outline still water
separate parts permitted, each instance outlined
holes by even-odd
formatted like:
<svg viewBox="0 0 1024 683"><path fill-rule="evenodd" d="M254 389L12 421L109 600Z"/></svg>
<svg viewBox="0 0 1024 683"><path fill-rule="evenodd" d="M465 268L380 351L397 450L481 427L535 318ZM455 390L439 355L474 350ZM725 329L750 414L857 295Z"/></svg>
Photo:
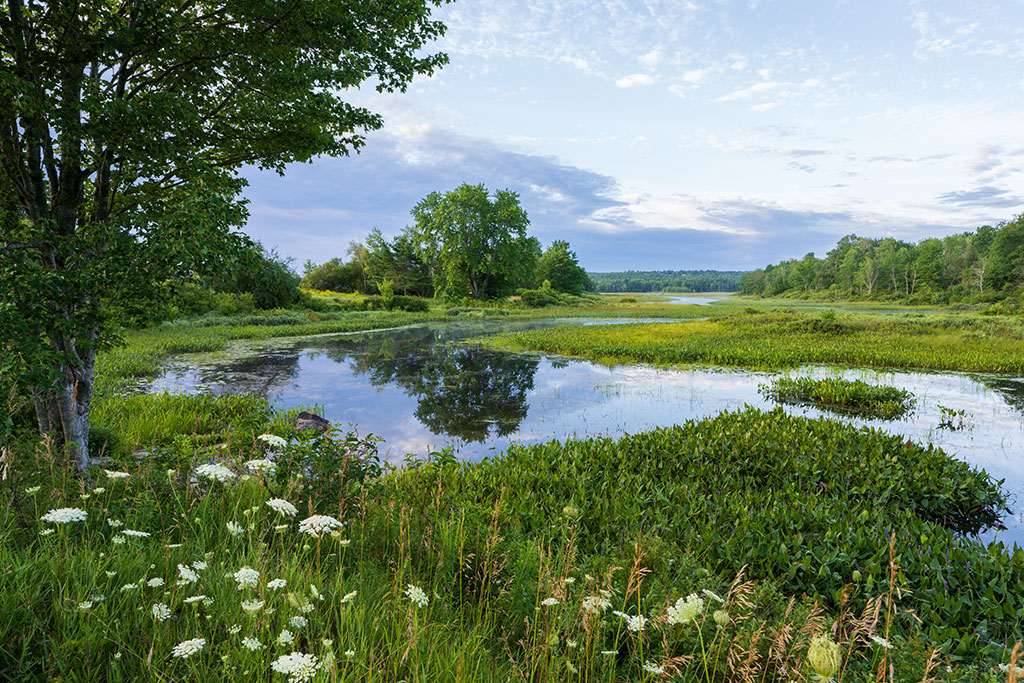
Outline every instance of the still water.
<svg viewBox="0 0 1024 683"><path fill-rule="evenodd" d="M515 354L485 350L464 341L483 334L524 328L516 325L479 322L413 326L394 330L322 336L233 347L230 354L180 356L146 387L152 391L228 393L252 392L267 395L278 408L317 404L331 422L383 438L381 454L397 465L408 452L421 455L448 447L466 461L498 454L511 443L533 443L576 436L617 436L742 408L746 405L767 409L775 406L757 392L758 385L771 379L772 373L717 369L666 370L634 365L611 368L580 360L543 355ZM895 421L837 418L936 444L950 454L987 470L1013 495L1013 514L1004 519L1007 530L988 532L983 537L1024 545L1024 379L1006 376L852 370L806 367L790 374L833 375L908 388L918 399L912 416ZM960 429L943 426L943 407L968 413ZM813 416L826 414L814 409L786 406L790 413Z"/></svg>

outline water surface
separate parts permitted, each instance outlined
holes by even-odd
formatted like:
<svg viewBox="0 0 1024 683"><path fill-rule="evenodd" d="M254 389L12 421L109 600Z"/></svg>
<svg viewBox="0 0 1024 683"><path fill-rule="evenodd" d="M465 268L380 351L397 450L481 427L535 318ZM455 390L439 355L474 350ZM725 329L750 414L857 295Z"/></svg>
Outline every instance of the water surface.
<svg viewBox="0 0 1024 683"><path fill-rule="evenodd" d="M509 324L476 322L413 326L396 330L330 335L282 341L236 344L228 354L178 356L148 388L153 391L229 393L253 392L268 396L279 408L319 404L330 421L382 437L381 454L398 464L408 452L421 455L449 446L461 459L476 460L501 452L511 443L535 443L576 436L619 436L750 406L773 408L756 390L772 373L717 369L668 370L636 365L612 367L549 355L498 353L463 343L468 338L511 328ZM1006 376L835 369L808 366L790 374L833 375L908 388L917 397L917 408L908 419L889 421L837 418L858 425L868 425L942 447L946 452L987 470L1015 496L1005 530L984 535L1024 546L1024 517L1020 514L1024 492L1024 379ZM942 407L968 412L963 429L945 429ZM811 416L826 415L815 409L786 405L787 412ZM530 327L552 323L528 323Z"/></svg>

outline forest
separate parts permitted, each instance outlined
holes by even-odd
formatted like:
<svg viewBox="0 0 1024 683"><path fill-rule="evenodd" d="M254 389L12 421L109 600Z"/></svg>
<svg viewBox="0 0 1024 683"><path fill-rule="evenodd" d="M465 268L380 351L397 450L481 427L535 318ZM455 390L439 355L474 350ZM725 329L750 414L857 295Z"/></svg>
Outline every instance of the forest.
<svg viewBox="0 0 1024 683"><path fill-rule="evenodd" d="M588 273L598 292L620 293L625 292L643 293L652 292L732 292L740 290L741 271L689 270L664 270L660 271L592 272Z"/></svg>
<svg viewBox="0 0 1024 683"><path fill-rule="evenodd" d="M873 239L851 235L845 236L822 259L809 252L801 259L791 259L744 274L741 279L741 293L762 296L788 296L804 298L888 300L916 304L1005 302L1009 306L1020 306L1024 289L1024 215L995 226L982 226L973 231L926 239L914 244L889 237Z"/></svg>

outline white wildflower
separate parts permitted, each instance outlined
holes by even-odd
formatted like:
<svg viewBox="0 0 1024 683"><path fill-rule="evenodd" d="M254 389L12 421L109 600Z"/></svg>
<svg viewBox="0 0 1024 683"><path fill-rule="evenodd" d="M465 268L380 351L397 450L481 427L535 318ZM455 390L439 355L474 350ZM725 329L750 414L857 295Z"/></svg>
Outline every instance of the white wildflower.
<svg viewBox="0 0 1024 683"><path fill-rule="evenodd" d="M247 586L255 586L259 579L259 572L249 567L245 566L240 569L232 575L237 584L237 588L240 590Z"/></svg>
<svg viewBox="0 0 1024 683"><path fill-rule="evenodd" d="M78 609L84 611L89 609L93 607L93 602L88 600L82 602L78 604Z"/></svg>
<svg viewBox="0 0 1024 683"><path fill-rule="evenodd" d="M183 603L194 603L200 601L204 601L204 605L208 596L202 595L195 595L197 596L192 596L184 599Z"/></svg>
<svg viewBox="0 0 1024 683"><path fill-rule="evenodd" d="M351 540L349 539L341 539L338 543L342 546L340 547L346 548L351 544Z"/></svg>
<svg viewBox="0 0 1024 683"><path fill-rule="evenodd" d="M607 610L611 607L611 603L607 596L603 595L599 595L597 596L587 596L582 601L582 609L589 614L599 614Z"/></svg>
<svg viewBox="0 0 1024 683"><path fill-rule="evenodd" d="M558 605L559 603L558 598L550 597L545 599L541 603L542 606L547 607Z"/></svg>
<svg viewBox="0 0 1024 683"><path fill-rule="evenodd" d="M873 642L879 645L888 650L892 648L891 643L886 639L880 636L876 635L871 635L870 638Z"/></svg>
<svg viewBox="0 0 1024 683"><path fill-rule="evenodd" d="M321 515L315 515L305 519L300 522L299 527L300 532L318 536L333 529L343 526L343 523L332 517Z"/></svg>
<svg viewBox="0 0 1024 683"><path fill-rule="evenodd" d="M309 587L311 596L314 598L323 601L324 597L319 591L316 586L311 584Z"/></svg>
<svg viewBox="0 0 1024 683"><path fill-rule="evenodd" d="M627 621L627 629L632 632L638 632L642 631L648 619L642 616L643 615L634 616L618 611L613 611L613 614Z"/></svg>
<svg viewBox="0 0 1024 683"><path fill-rule="evenodd" d="M207 562L202 560L196 560L191 563L191 567L197 571L202 571L208 568Z"/></svg>
<svg viewBox="0 0 1024 683"><path fill-rule="evenodd" d="M168 620L171 616L171 610L166 604L160 603L156 603L152 605L151 611L154 619L161 622Z"/></svg>
<svg viewBox="0 0 1024 683"><path fill-rule="evenodd" d="M60 524L84 522L87 516L87 511L77 508L60 508L51 510L41 517L41 521Z"/></svg>
<svg viewBox="0 0 1024 683"><path fill-rule="evenodd" d="M643 666L645 671L653 674L660 675L665 673L665 669L663 666L659 666L653 662L649 661L645 661Z"/></svg>
<svg viewBox="0 0 1024 683"><path fill-rule="evenodd" d="M117 471L103 470L108 478L117 480L118 479L128 479L131 475L125 472Z"/></svg>
<svg viewBox="0 0 1024 683"><path fill-rule="evenodd" d="M286 629L282 630L277 639L277 643L280 645L291 645L294 641L294 636L292 632Z"/></svg>
<svg viewBox="0 0 1024 683"><path fill-rule="evenodd" d="M246 648L251 651L257 651L262 649L263 645L258 639L250 637L245 637L242 641L242 645Z"/></svg>
<svg viewBox="0 0 1024 683"><path fill-rule="evenodd" d="M41 486L32 486L34 487L29 487L24 490L25 494L31 496L37 494L41 490Z"/></svg>
<svg viewBox="0 0 1024 683"><path fill-rule="evenodd" d="M127 539L123 535L119 534L112 537L111 540L112 543L120 545L125 543Z"/></svg>
<svg viewBox="0 0 1024 683"><path fill-rule="evenodd" d="M287 583L286 579L281 578L277 578L272 580L267 583L267 588L276 590L286 587Z"/></svg>
<svg viewBox="0 0 1024 683"><path fill-rule="evenodd" d="M196 583L199 579L199 577L194 570L187 566L182 564L177 565L179 576L178 585L182 585Z"/></svg>
<svg viewBox="0 0 1024 683"><path fill-rule="evenodd" d="M134 591L139 589L139 584L124 584L119 590L124 593Z"/></svg>
<svg viewBox="0 0 1024 683"><path fill-rule="evenodd" d="M126 536L137 537L141 538L150 537L152 533L148 532L130 529L124 529L121 533Z"/></svg>
<svg viewBox="0 0 1024 683"><path fill-rule="evenodd" d="M426 607L429 601L425 592L419 587L412 584L408 584L405 594L417 607Z"/></svg>
<svg viewBox="0 0 1024 683"><path fill-rule="evenodd" d="M262 609L265 603L261 600L253 599L254 600L243 601L241 604L242 609L248 613L252 613L257 612Z"/></svg>
<svg viewBox="0 0 1024 683"><path fill-rule="evenodd" d="M714 600L720 604L724 604L724 599L714 592L710 590L706 589L702 589L702 593L707 597Z"/></svg>
<svg viewBox="0 0 1024 683"><path fill-rule="evenodd" d="M244 530L242 526L233 521L229 521L226 523L226 527L229 533L233 536L237 536L243 533Z"/></svg>
<svg viewBox="0 0 1024 683"><path fill-rule="evenodd" d="M308 623L305 617L297 615L290 618L288 622L288 625L293 628L298 630L306 627Z"/></svg>
<svg viewBox="0 0 1024 683"><path fill-rule="evenodd" d="M150 587L159 587L164 586L165 582L163 578L155 577L147 581L147 585Z"/></svg>
<svg viewBox="0 0 1024 683"><path fill-rule="evenodd" d="M355 650L345 650L344 655L345 657L350 658L354 657L356 654Z"/></svg>
<svg viewBox="0 0 1024 683"><path fill-rule="evenodd" d="M346 604L356 597L358 591L352 591L344 596L341 600L341 604Z"/></svg>
<svg viewBox="0 0 1024 683"><path fill-rule="evenodd" d="M250 472L262 472L272 476L276 472L277 466L273 461L266 459L252 459L245 462L244 465Z"/></svg>
<svg viewBox="0 0 1024 683"><path fill-rule="evenodd" d="M97 487L93 489L93 493L98 495L104 493L106 489L103 487Z"/></svg>
<svg viewBox="0 0 1024 683"><path fill-rule="evenodd" d="M296 507L286 500L278 498L273 498L267 501L266 500L266 505L274 510L283 516L294 517L298 511Z"/></svg>
<svg viewBox="0 0 1024 683"><path fill-rule="evenodd" d="M704 606L704 600L695 594L691 594L684 599L680 597L674 605L668 608L668 620L669 624L685 624L694 622L697 616L703 612Z"/></svg>
<svg viewBox="0 0 1024 683"><path fill-rule="evenodd" d="M115 571L105 571L106 576L109 578L116 576L117 572Z"/></svg>
<svg viewBox="0 0 1024 683"><path fill-rule="evenodd" d="M265 442L269 446L280 448L287 445L287 440L279 436L268 434L263 434L256 437L260 440Z"/></svg>
<svg viewBox="0 0 1024 683"><path fill-rule="evenodd" d="M55 533L55 529L51 528L46 528L39 531L40 536L47 536Z"/></svg>
<svg viewBox="0 0 1024 683"><path fill-rule="evenodd" d="M197 638L181 642L175 646L171 652L172 657L186 659L202 650L206 644L206 640L202 638Z"/></svg>
<svg viewBox="0 0 1024 683"><path fill-rule="evenodd" d="M297 652L293 652L288 655L283 655L272 663L271 667L274 671L288 676L289 683L305 683L314 679L320 667L320 662L314 655Z"/></svg>
<svg viewBox="0 0 1024 683"><path fill-rule="evenodd" d="M241 630L241 625L237 624L232 624L228 629L228 633L232 635L238 634Z"/></svg>
<svg viewBox="0 0 1024 683"><path fill-rule="evenodd" d="M119 528L123 526L123 522L121 520L113 519L108 518L107 521L108 525L113 528Z"/></svg>
<svg viewBox="0 0 1024 683"><path fill-rule="evenodd" d="M223 465L215 463L201 465L196 468L196 475L203 478L213 481L217 481L225 483L232 481L236 477L235 473Z"/></svg>

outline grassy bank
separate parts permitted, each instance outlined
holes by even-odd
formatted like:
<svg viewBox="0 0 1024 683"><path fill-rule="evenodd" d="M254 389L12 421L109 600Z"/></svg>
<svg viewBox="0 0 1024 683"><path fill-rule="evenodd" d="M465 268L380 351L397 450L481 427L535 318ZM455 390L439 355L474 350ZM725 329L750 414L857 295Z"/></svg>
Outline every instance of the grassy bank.
<svg viewBox="0 0 1024 683"><path fill-rule="evenodd" d="M285 414L264 425L233 422L215 445L178 437L143 459L128 458L97 471L88 493L44 447L17 452L0 492L0 678L15 680L305 681L274 672L288 653L304 653L317 681L504 681L809 680L821 659L822 635L838 646L837 680L866 680L882 665L885 680L1004 680L998 666L1021 631L1022 556L957 538L953 530L985 523L1001 505L1001 494L987 477L933 449L906 446L896 438L826 422L750 410L614 441L598 439L517 449L479 465L458 464L444 457L414 462L400 472L381 472L372 441L337 434L335 439L296 440ZM78 508L87 514L81 522L53 523L41 519L56 508ZM344 524L311 535L299 521L319 513ZM292 441L282 446L255 438L265 427ZM783 437L793 447L781 454L775 446Z"/></svg>
<svg viewBox="0 0 1024 683"><path fill-rule="evenodd" d="M837 314L833 311L809 313L790 310L772 311L752 308L744 311L722 313L709 320L676 323L586 327L570 326L520 333L485 339L483 343L496 348L537 351L584 357L609 364L639 362L661 365L701 364L776 369L814 363L859 366L1010 373L1024 372L1024 324L1020 321L951 314L943 315L876 316L861 314Z"/></svg>
<svg viewBox="0 0 1024 683"><path fill-rule="evenodd" d="M818 379L807 377L790 378L784 377L774 379L770 383L758 385L759 393L776 402L811 406L834 413L892 420L906 415L913 407L915 399L911 392L895 387L883 385L872 385L860 380L846 380L834 377Z"/></svg>

